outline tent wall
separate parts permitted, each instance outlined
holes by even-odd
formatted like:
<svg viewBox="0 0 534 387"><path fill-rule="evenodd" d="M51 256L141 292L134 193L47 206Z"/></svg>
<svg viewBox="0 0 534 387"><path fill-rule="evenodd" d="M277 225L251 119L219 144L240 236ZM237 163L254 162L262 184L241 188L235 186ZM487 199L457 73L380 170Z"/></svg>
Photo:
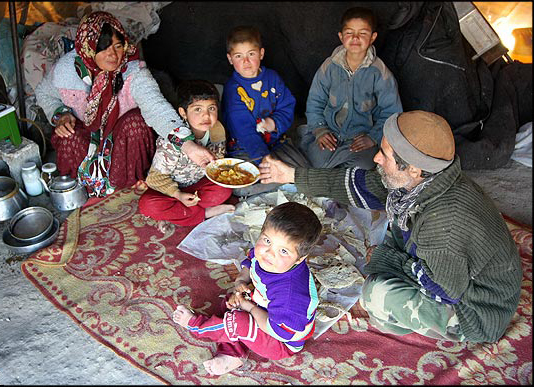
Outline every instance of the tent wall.
<svg viewBox="0 0 534 387"><path fill-rule="evenodd" d="M278 72L297 99L296 114L303 117L308 90L315 72L336 46L340 44L337 34L342 13L351 6L364 6L372 9L378 18L378 37L375 43L378 54L396 77L404 110L424 109L445 116L453 129L457 142L457 153L464 159L463 166L470 168L494 168L504 165L509 159L514 147L516 130L520 125L519 116L532 118L531 108L524 114L518 114L518 92L502 81L507 77L502 74L500 83L494 82L501 69L508 66L502 59L489 66L480 59L470 59L476 54L461 33L458 18L452 2L173 2L160 12L161 22L159 30L143 42L143 51L149 67L167 72L175 82L190 78L204 78L216 83L225 83L233 70L226 59L225 38L231 28L240 24L251 24L257 26L262 34L265 51L264 64ZM527 99L532 100L531 65L518 66L512 72L525 79L521 81L527 92ZM500 106L491 104L496 96Z"/></svg>

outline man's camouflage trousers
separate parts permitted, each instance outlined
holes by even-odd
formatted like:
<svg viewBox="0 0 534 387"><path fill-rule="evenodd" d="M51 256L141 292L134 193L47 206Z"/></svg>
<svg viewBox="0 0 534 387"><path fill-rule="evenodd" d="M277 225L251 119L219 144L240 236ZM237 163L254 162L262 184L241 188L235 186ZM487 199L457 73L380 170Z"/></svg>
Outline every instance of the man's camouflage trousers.
<svg viewBox="0 0 534 387"><path fill-rule="evenodd" d="M399 278L388 275L380 274L368 276L364 282L360 301L362 306L369 314L371 324L383 332L402 335L414 332L436 339L455 341L465 341L465 336L461 333L458 318L452 305L440 303L423 294L416 288Z"/></svg>

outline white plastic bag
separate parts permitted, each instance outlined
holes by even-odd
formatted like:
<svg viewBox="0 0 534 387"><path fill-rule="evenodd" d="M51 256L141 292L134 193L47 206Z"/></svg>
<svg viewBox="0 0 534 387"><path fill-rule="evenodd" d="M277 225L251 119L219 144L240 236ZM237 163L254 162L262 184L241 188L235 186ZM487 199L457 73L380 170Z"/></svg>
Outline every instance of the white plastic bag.
<svg viewBox="0 0 534 387"><path fill-rule="evenodd" d="M516 143L514 151L511 156L512 159L525 165L532 168L532 122L528 122L519 128L518 134L517 132L516 137Z"/></svg>

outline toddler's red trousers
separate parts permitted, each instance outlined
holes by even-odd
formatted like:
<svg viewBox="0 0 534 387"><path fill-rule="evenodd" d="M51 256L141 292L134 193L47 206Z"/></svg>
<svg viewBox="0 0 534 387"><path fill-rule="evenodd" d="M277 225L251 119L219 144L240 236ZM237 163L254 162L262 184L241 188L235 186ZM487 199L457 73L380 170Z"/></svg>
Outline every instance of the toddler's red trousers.
<svg viewBox="0 0 534 387"><path fill-rule="evenodd" d="M239 310L225 311L223 318L214 315L210 317L203 315L195 315L190 320L187 327L191 333L197 337L202 338L210 339L218 343L216 355L221 354L242 358L247 357L249 350L271 360L277 360L289 357L295 354L286 345L261 330L250 313Z"/></svg>

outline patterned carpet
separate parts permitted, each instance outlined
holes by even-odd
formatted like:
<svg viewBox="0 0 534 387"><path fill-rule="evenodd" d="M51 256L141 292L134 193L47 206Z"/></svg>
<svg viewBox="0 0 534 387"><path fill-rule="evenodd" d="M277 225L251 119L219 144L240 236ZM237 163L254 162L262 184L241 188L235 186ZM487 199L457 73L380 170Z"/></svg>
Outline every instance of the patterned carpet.
<svg viewBox="0 0 534 387"><path fill-rule="evenodd" d="M414 334L399 336L384 335L369 325L364 313L356 306L327 332L314 341L308 342L303 351L289 359L271 362L252 353L243 367L224 376L209 376L201 364L212 356L215 345L192 337L170 318L177 302L189 304L199 313L214 313L220 302L219 295L226 293L238 272L234 265L222 265L198 259L175 248L192 228L176 227L165 235L157 231L154 221L138 213L137 204L140 192L127 189L73 212L65 221L54 244L32 255L22 265L24 274L56 308L66 313L91 336L114 351L118 355L167 384L419 384L443 385L474 384L532 385L532 231L505 217L521 255L524 272L520 305L506 334L495 344L455 343L430 339Z"/></svg>

